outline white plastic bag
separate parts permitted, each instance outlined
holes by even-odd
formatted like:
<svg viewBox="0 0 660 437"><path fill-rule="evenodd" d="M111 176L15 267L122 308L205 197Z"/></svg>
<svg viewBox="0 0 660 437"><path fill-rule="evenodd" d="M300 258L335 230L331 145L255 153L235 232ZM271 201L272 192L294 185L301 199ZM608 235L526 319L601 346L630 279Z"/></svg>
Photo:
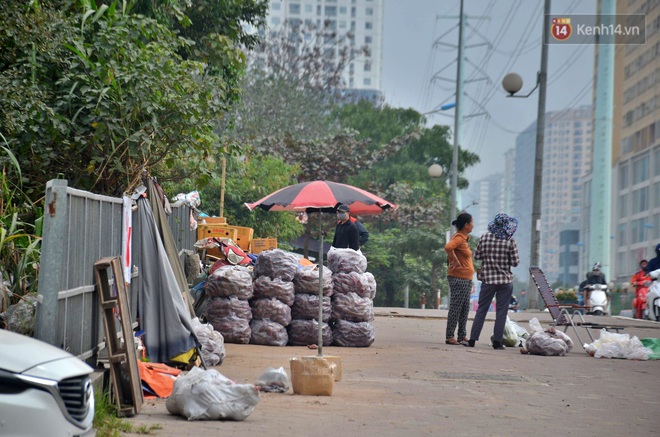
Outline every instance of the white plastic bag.
<svg viewBox="0 0 660 437"><path fill-rule="evenodd" d="M532 318L529 322L530 329L532 333L533 334L537 332L542 332L544 331L540 323L537 318Z"/></svg>
<svg viewBox="0 0 660 437"><path fill-rule="evenodd" d="M602 328L600 333L600 337L592 343L584 346L589 354L597 358L618 358L642 360L648 360L648 358L653 352L651 349L644 347L640 340L635 336L631 337L627 334L612 333Z"/></svg>
<svg viewBox="0 0 660 437"><path fill-rule="evenodd" d="M544 331L541 325L537 318L532 318L529 323L532 333L526 341L525 346L520 352L536 355L551 356L563 356L571 350L573 346L572 339L565 333L551 328Z"/></svg>
<svg viewBox="0 0 660 437"><path fill-rule="evenodd" d="M224 338L220 332L215 330L211 324L202 324L196 316L191 322L194 331L202 347L202 354L204 359L204 363L209 366L216 366L222 363L226 357L226 353L224 343Z"/></svg>
<svg viewBox="0 0 660 437"><path fill-rule="evenodd" d="M255 384L259 389L260 391L267 392L271 392L284 393L288 391L290 387L290 381L288 375L282 366L278 369L272 368L268 368L257 380Z"/></svg>
<svg viewBox="0 0 660 437"><path fill-rule="evenodd" d="M215 370L203 370L194 366L186 375L179 376L175 381L172 393L165 404L170 414L185 416L189 420L223 420L227 419L241 421L249 416L259 401L259 392L256 386L249 384L236 384Z"/></svg>
<svg viewBox="0 0 660 437"><path fill-rule="evenodd" d="M520 347L524 345L525 341L529 336L527 330L513 321L507 316L504 332L503 342L506 346L511 347Z"/></svg>

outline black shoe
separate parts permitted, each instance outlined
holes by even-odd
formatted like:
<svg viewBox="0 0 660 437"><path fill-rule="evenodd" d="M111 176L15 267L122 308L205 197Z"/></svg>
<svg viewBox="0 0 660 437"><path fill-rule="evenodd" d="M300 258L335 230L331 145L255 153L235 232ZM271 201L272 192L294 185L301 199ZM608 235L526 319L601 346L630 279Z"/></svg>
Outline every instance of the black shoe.
<svg viewBox="0 0 660 437"><path fill-rule="evenodd" d="M460 343L467 347L474 347L475 345L475 340L469 340L465 343Z"/></svg>
<svg viewBox="0 0 660 437"><path fill-rule="evenodd" d="M493 341L493 348L497 350L504 350L505 348L506 347L499 342L495 341Z"/></svg>

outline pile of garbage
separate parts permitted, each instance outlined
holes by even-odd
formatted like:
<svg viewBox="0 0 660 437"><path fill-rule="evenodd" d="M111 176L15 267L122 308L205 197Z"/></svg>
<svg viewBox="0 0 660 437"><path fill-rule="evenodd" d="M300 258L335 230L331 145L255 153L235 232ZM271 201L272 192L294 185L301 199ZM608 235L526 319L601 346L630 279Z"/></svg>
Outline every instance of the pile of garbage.
<svg viewBox="0 0 660 437"><path fill-rule="evenodd" d="M250 322L253 317L249 301L253 296L253 286L252 275L248 267L238 266L223 266L214 271L208 278L204 286L208 301L206 308L206 317L216 330L221 332L226 342L231 343L248 344L251 338L251 331Z"/></svg>
<svg viewBox="0 0 660 437"><path fill-rule="evenodd" d="M321 327L323 344L330 345L333 341L332 331L329 324L331 313L331 297L334 291L334 286L332 278L332 271L328 268L323 268L323 285L320 284L319 273L319 265L301 267L296 273L294 280L295 299L292 308L292 315L293 319L289 328L290 344L294 346L302 346L318 343L319 317L319 287L322 286L321 313Z"/></svg>
<svg viewBox="0 0 660 437"><path fill-rule="evenodd" d="M260 253L254 267L254 288L258 289L258 294L252 299L250 304L253 314L251 343L256 344L274 346L286 346L290 340L287 328L292 321L291 305L293 304L293 281L298 267L298 260L294 255L279 249L274 249Z"/></svg>
<svg viewBox="0 0 660 437"><path fill-rule="evenodd" d="M375 336L373 323L374 319L373 300L376 293L376 281L371 273L366 272L367 262L361 252L350 249L338 249L332 248L328 253L328 264L333 273L334 293L332 300L332 330L334 338L334 345L350 347L368 347L373 343Z"/></svg>
<svg viewBox="0 0 660 437"><path fill-rule="evenodd" d="M332 249L328 253L328 267L323 269L322 283L321 316L319 321L319 292L320 282L318 265L302 265L298 256L280 249L264 250L251 265L222 265L211 272L204 283L194 288L191 293L196 299L195 306L199 317L204 318L222 335L226 343L253 344L273 346L306 346L318 343L319 322L321 327L323 344L351 347L369 347L375 339L373 322L374 318L373 302L376 292L376 281L371 273L366 272L367 260L361 252L350 249ZM204 303L198 306L198 299L204 299Z"/></svg>

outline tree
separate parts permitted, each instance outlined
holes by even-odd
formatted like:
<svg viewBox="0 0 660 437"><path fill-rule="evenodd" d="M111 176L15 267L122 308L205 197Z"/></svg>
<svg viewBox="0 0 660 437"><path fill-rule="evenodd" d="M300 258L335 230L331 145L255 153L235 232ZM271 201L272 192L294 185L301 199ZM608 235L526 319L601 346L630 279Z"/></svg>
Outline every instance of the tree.
<svg viewBox="0 0 660 437"><path fill-rule="evenodd" d="M354 32L339 33L331 20L325 20L320 27L309 20L292 19L287 21L280 27L271 31L256 48L251 59L251 67L267 71L271 77L299 84L305 88L322 92L327 98L338 97L338 93L344 87L343 74L350 62L361 56L369 57L370 53L368 46L356 46Z"/></svg>
<svg viewBox="0 0 660 437"><path fill-rule="evenodd" d="M356 140L357 132L349 131L326 137L307 141L294 138L290 136L269 138L265 138L254 147L259 153L267 153L282 157L289 164L299 163L300 168L299 181L309 181L318 179L342 182L381 161L399 150L408 142L418 137L417 131L395 138L387 144L382 145L379 150L371 150L371 142L367 140ZM358 186L369 186L364 184Z"/></svg>
<svg viewBox="0 0 660 437"><path fill-rule="evenodd" d="M339 130L330 123L328 116L331 106L324 94L308 88L299 82L283 77L276 77L261 69L253 68L247 72L241 84L242 88L241 99L236 105L230 117L226 118L224 134L237 141L249 144L257 144L265 138L276 138L281 139L287 137L307 141L329 136Z"/></svg>
<svg viewBox="0 0 660 437"><path fill-rule="evenodd" d="M149 0L135 0L134 5L134 12L153 18L180 34L184 38L189 39L200 45L208 35L224 35L230 40L240 44L249 50L253 49L260 41L258 34L250 30L254 28L263 28L266 24L265 18L268 10L268 0L194 0L169 0L165 1Z"/></svg>
<svg viewBox="0 0 660 437"><path fill-rule="evenodd" d="M381 217L364 217L367 226L372 230L372 238L365 250L369 258L370 270L376 277L380 290L385 291L376 299L376 304L389 306L402 303L401 292L407 284L410 288L412 305L417 304L423 295L432 298L428 291L447 287L443 276L446 257L444 250L444 234L449 228L449 190L445 180L433 180L429 178L427 171L429 165L435 161L448 168L452 158L452 147L449 143L449 129L445 126L419 127L424 120L420 114L411 109L391 108L386 105L380 108L363 103L338 107L332 112L341 127L360 128L357 138L378 138L380 142L372 142L370 147L383 154L383 159L376 161L348 179L351 184L363 187L377 193L398 205L398 209ZM384 154L383 143L417 130L419 135L403 143L401 147ZM459 173L478 162L478 156L465 150L459 150ZM459 187L467 187L467 181L459 174Z"/></svg>
<svg viewBox="0 0 660 437"><path fill-rule="evenodd" d="M0 20L6 31L0 33L0 45L8 48L0 53L0 132L4 132L10 148L18 158L26 181L26 193L41 193L46 181L60 174L69 179L72 186L108 194L118 194L132 189L145 171L160 165L166 168L181 160L191 162L197 174L208 175L206 161L218 139L214 131L217 121L228 109L232 101L231 87L221 74L211 74L211 69L221 69L221 63L208 64L182 58L179 53L193 48L192 43L152 19L130 13L123 3L115 2L87 11L80 6L93 2L54 2L70 6L58 12L51 4L32 2L28 8L12 2L0 11ZM244 55L228 38L213 34L205 52L220 60L226 68L239 70L244 67Z"/></svg>
<svg viewBox="0 0 660 437"><path fill-rule="evenodd" d="M243 159L235 157L227 157L227 174L224 201L224 216L229 224L253 228L255 237L276 237L281 241L287 241L299 236L302 231L302 227L295 219L295 214L290 212L268 212L258 208L254 211L250 211L245 205L246 202L258 200L274 191L295 182L296 167L285 164L281 159L275 157L259 155L252 155L251 159ZM214 181L198 189L202 202L199 208L202 212L212 216L218 215L221 196L221 186ZM170 193L189 192L197 188L195 180L187 179L175 183L166 181L163 185L164 189ZM215 155L211 167L215 173L219 173L218 168L221 164L221 160L224 155L219 150Z"/></svg>

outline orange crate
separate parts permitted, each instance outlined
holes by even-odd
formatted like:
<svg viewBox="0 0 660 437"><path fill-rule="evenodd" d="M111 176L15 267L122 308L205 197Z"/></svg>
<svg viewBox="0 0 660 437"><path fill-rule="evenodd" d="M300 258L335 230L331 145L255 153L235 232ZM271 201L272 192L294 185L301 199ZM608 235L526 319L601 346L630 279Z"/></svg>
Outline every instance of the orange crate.
<svg viewBox="0 0 660 437"><path fill-rule="evenodd" d="M266 250L275 249L278 247L277 238L254 238L252 241L252 253L257 254L261 252Z"/></svg>

